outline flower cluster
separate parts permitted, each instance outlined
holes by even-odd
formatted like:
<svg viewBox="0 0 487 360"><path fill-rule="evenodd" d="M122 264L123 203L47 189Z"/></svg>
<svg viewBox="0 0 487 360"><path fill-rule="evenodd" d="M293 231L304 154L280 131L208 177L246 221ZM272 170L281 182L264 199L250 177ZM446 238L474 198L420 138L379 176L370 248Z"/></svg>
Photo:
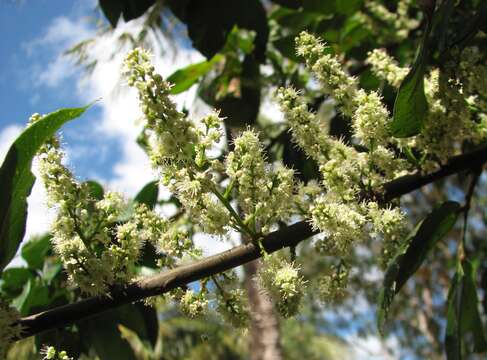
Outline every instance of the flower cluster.
<svg viewBox="0 0 487 360"><path fill-rule="evenodd" d="M229 210L218 200L221 192L214 178L222 166L219 160L211 158L208 154L218 143L222 135L222 122L217 113L212 113L201 120L198 124L194 124L175 108L176 106L169 97L171 86L156 73L150 60L150 56L146 51L136 48L127 55L124 65L124 71L129 85L135 87L138 91L140 104L144 114L145 129L148 134L148 148L153 166L160 174L161 183L177 196L187 211L191 214L194 221L200 225L205 232L220 235L227 233L231 222Z"/></svg>
<svg viewBox="0 0 487 360"><path fill-rule="evenodd" d="M213 112L198 121L193 121L179 111L170 97L171 85L155 72L148 53L140 49L131 50L123 64L128 85L137 89L142 111L148 154L162 184L176 196L182 206L181 213L172 221L160 217L158 213L142 205L129 205L118 193L106 192L101 199L93 194L87 184L78 182L62 162L63 153L56 138L51 139L39 152L41 177L48 191L50 205L56 208L58 215L53 225L53 243L65 266L70 279L87 294L101 294L112 285L126 283L134 278L142 247L148 241L160 252L159 266L170 268L176 266L179 259L200 256L192 241L193 230L224 237L232 228L256 241L280 222L289 222L295 214L306 218L325 236L315 244L320 252L343 258L320 283L321 290L325 299L337 299L344 295L350 271L345 258L353 254L355 244L371 239L383 241L383 266L405 238L405 216L399 207L383 207L367 195L382 185L416 166L428 170L456 153L464 140L480 141L487 135L486 115L487 69L476 49L466 49L458 72L432 70L426 79L425 88L430 110L421 133L409 139L394 140L389 129L391 116L379 92L360 90L358 79L348 74L339 56L333 55L320 39L304 32L297 37L297 53L305 59L307 68L323 87L323 92L334 100L340 112L351 121L352 137L350 143L327 134L327 121L309 111L303 95L292 88L278 89L276 97L289 125L293 140L319 167L320 179L296 185L293 171L279 163L269 163L256 130L247 129L234 139L232 150L224 157L222 153L223 124L218 112ZM287 262L277 256L264 254L264 263L259 275L260 281L276 301L277 308L283 316L291 316L298 311L305 283L295 262ZM214 278L218 291L216 309L232 323L242 325L248 323L248 310L241 290L235 288L229 278L223 277L220 285ZM367 61L376 75L397 88L408 72L381 49L370 53ZM193 317L204 313L210 301L207 279L201 282L201 291L175 289L172 295L184 312ZM395 15L378 3L367 2L367 10L403 32L401 37L418 24L408 17L409 0L400 0ZM421 153L420 161L413 163L402 151ZM31 121L39 120L36 114Z"/></svg>
<svg viewBox="0 0 487 360"><path fill-rule="evenodd" d="M118 221L127 206L120 194L112 192L105 193L102 199L97 199L91 192L88 183L79 183L68 169L62 163L63 153L59 146L59 141L54 138L41 148L38 154L40 176L47 190L49 205L57 209L57 215L52 226L53 242L54 248L63 262L71 281L87 294L100 294L105 292L109 286L118 283L124 283L135 276L135 265L138 260L144 240L153 240L145 231L141 231L141 225L149 212L138 209L133 219L125 222Z"/></svg>
<svg viewBox="0 0 487 360"><path fill-rule="evenodd" d="M273 169L265 163L262 147L256 132L249 130L243 132L234 142L234 150L228 154L226 161L226 171L231 180L231 184L238 190L238 202L244 214L244 223L256 232L260 229L266 234L270 225L280 220L287 220L293 209L292 202L294 186L294 172L290 169L280 165Z"/></svg>
<svg viewBox="0 0 487 360"><path fill-rule="evenodd" d="M249 313L248 306L245 301L246 299L246 295L242 289L232 289L222 293L218 295L217 300L217 311L221 314L224 319L230 323L235 327L240 328L244 328L248 326L249 320Z"/></svg>
<svg viewBox="0 0 487 360"><path fill-rule="evenodd" d="M339 301L345 297L348 283L349 279L350 271L349 267L345 263L341 263L337 266L331 266L331 272L320 280L320 294L324 302L335 302Z"/></svg>
<svg viewBox="0 0 487 360"><path fill-rule="evenodd" d="M42 360L73 360L73 358L68 356L66 351L62 350L63 351L57 351L55 347L51 346L46 346L46 347L42 349L41 354L43 356Z"/></svg>
<svg viewBox="0 0 487 360"><path fill-rule="evenodd" d="M201 291L197 293L190 289L188 289L183 294L180 299L180 307L182 311L191 317L196 317L202 315L206 310L208 305L208 301L206 297L205 292Z"/></svg>
<svg viewBox="0 0 487 360"><path fill-rule="evenodd" d="M294 263L287 262L275 254L264 258L264 266L259 272L259 279L264 288L268 290L275 302L277 309L282 316L287 317L293 316L298 312L306 283L304 279L299 273L299 267Z"/></svg>
<svg viewBox="0 0 487 360"><path fill-rule="evenodd" d="M418 27L419 21L409 16L409 9L412 3L412 0L399 0L397 3L397 8L395 12L390 11L386 6L375 0L367 0L365 3L365 7L371 16L370 23L372 31L380 36L382 41L399 41L407 38L410 31ZM377 20L379 24L376 23Z"/></svg>
<svg viewBox="0 0 487 360"><path fill-rule="evenodd" d="M458 54L459 61L454 63L447 63L442 72L433 68L425 79L425 92L429 108L421 133L414 137L396 141L400 148L414 149L421 154L421 168L426 171L433 170L453 156L461 153L461 146L464 141L480 142L487 137L487 104L484 99L487 92L487 83L484 78L487 73L487 66L483 62L475 47L469 47L464 50L462 54ZM381 79L385 80L396 88L410 69L398 67L393 58L386 54L384 50L375 50L370 53L367 61L371 64L373 73Z"/></svg>
<svg viewBox="0 0 487 360"><path fill-rule="evenodd" d="M375 49L369 53L366 62L371 65L372 72L380 79L386 81L395 88L398 88L405 77L409 71L409 68L400 67L394 59L388 55L385 49Z"/></svg>
<svg viewBox="0 0 487 360"><path fill-rule="evenodd" d="M323 85L325 92L334 97L344 114L350 117L353 130L353 141L366 147L368 151L358 151L352 146L332 137L321 131L320 119L308 111L304 98L292 88L278 89L277 99L289 123L295 142L312 158L318 163L321 176L321 189L315 185L312 186L312 204L306 207L299 201L299 207L306 210L314 227L324 234L324 239L317 241L317 248L322 252L329 255L348 256L356 242L364 241L372 236L384 240L384 254L389 253L398 245L404 234L403 214L399 212L392 216L389 209L383 209L374 201L360 201L363 192L375 188L383 183L396 177L409 167L407 162L397 157L392 149L394 143L389 131L390 115L378 92L367 92L358 88L357 80L347 74L342 68L337 57L329 54L320 40L307 33L301 33L297 39L298 54L304 57L308 68ZM298 196L302 199L303 193Z"/></svg>

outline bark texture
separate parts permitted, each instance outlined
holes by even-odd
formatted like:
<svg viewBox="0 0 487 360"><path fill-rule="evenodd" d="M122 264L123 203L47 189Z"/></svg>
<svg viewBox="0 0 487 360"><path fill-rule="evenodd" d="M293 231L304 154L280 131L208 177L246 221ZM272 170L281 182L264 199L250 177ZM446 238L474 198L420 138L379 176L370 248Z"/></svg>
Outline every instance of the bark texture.
<svg viewBox="0 0 487 360"><path fill-rule="evenodd" d="M275 313L272 301L264 292L255 277L261 265L261 260L255 260L244 265L245 273L246 277L245 282L251 314L250 335L250 360L278 360L282 359L282 355L280 341L280 331L278 318Z"/></svg>

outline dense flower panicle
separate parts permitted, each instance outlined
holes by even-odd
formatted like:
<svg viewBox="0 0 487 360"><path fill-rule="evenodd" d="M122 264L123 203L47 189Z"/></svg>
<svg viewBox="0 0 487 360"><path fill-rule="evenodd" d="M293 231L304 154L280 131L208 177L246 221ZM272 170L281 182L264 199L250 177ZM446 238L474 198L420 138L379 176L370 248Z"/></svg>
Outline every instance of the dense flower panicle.
<svg viewBox="0 0 487 360"><path fill-rule="evenodd" d="M217 296L217 311L223 318L225 320L232 324L234 327L241 328L245 328L248 326L250 318L249 310L246 301L247 298L245 292L241 289L230 289L232 290L226 291L222 294L219 293Z"/></svg>
<svg viewBox="0 0 487 360"><path fill-rule="evenodd" d="M306 153L309 156L319 163L326 161L328 157L327 154L330 147L330 138L323 129L324 125L320 124L318 119L314 114L309 111L305 101L295 89L291 88L279 88L276 92L276 99L289 124L293 139Z"/></svg>
<svg viewBox="0 0 487 360"><path fill-rule="evenodd" d="M331 273L323 277L320 281L320 292L321 298L324 302L329 303L338 302L346 297L349 278L350 270L348 266L342 263L337 266L331 266Z"/></svg>
<svg viewBox="0 0 487 360"><path fill-rule="evenodd" d="M298 311L306 284L305 280L299 273L300 268L295 263L291 263L284 260L276 255L272 255L264 257L264 267L258 272L259 279L264 288L268 290L275 302L277 309L282 316L287 317L294 316Z"/></svg>
<svg viewBox="0 0 487 360"><path fill-rule="evenodd" d="M352 117L352 124L356 138L364 145L372 150L376 145L387 145L390 141L389 123L390 119L389 112L383 103L380 95L374 91L367 93L363 90L359 90L356 94L357 96L355 100L357 105Z"/></svg>
<svg viewBox="0 0 487 360"><path fill-rule="evenodd" d="M177 111L176 106L170 98L170 84L163 80L160 75L156 74L148 53L141 49L135 49L127 55L124 65L124 71L129 85L134 87L138 90L140 103L145 119L145 126L149 136L148 143L148 148L153 166L160 174L161 183L177 196L186 210L192 214L193 221L199 224L204 231L212 234L223 235L228 232L230 223L230 215L227 209L216 199L215 194L219 190L213 178L215 173L221 173L221 163L216 159L211 159L208 154L220 141L222 137L222 120L216 112L208 115L202 119L196 124L187 119L183 113Z"/></svg>
<svg viewBox="0 0 487 360"><path fill-rule="evenodd" d="M399 41L407 38L409 32L419 26L419 20L410 17L408 13L413 0L398 0L396 12L392 12L379 2L375 0L367 0L365 3L366 8L372 17L380 21L380 25L372 24L373 30L376 30L384 41Z"/></svg>
<svg viewBox="0 0 487 360"><path fill-rule="evenodd" d="M208 305L208 301L204 292L202 291L196 294L193 290L189 289L185 291L185 292L180 299L180 309L190 317L196 317L202 315L207 309Z"/></svg>
<svg viewBox="0 0 487 360"><path fill-rule="evenodd" d="M352 115L355 105L354 100L358 86L358 82L356 78L349 75L343 70L342 66L335 55L327 54L325 45L317 38L310 34L305 32L301 32L296 40L297 44L297 54L305 59L308 67L314 75L322 84L325 92L335 98L340 105L344 114L348 116Z"/></svg>
<svg viewBox="0 0 487 360"><path fill-rule="evenodd" d="M379 237L383 244L382 249L381 265L385 267L394 255L396 251L403 243L406 238L408 230L407 225L406 216L400 207L392 207L380 208L376 202L370 202L367 204L368 216L371 222L374 226L374 232L372 236Z"/></svg>
<svg viewBox="0 0 487 360"><path fill-rule="evenodd" d="M280 165L273 168L265 163L262 146L256 133L248 129L235 139L234 150L228 154L226 161L227 173L237 190L239 203L244 215L244 222L250 224L257 232L260 228L264 233L268 231L270 225L280 220L284 221L290 216L293 209L294 175L292 170Z"/></svg>
<svg viewBox="0 0 487 360"><path fill-rule="evenodd" d="M310 210L313 226L321 231L325 233L325 240L318 243L318 247L325 253L332 255L345 255L349 253L353 244L366 238L365 226L367 218L363 215L359 204L351 203L344 203L331 194L327 194L316 198Z"/></svg>
<svg viewBox="0 0 487 360"><path fill-rule="evenodd" d="M399 88L401 83L409 71L409 68L404 68L399 66L395 60L386 53L385 49L375 49L369 53L366 62L371 65L371 70L379 79L387 81L389 84L395 88Z"/></svg>
<svg viewBox="0 0 487 360"><path fill-rule="evenodd" d="M53 241L54 249L59 255L67 271L70 280L84 292L90 294L100 294L106 291L108 286L117 283L124 283L133 277L143 240L140 236L136 219L116 226L115 222L127 206L124 200L118 193L110 192L105 193L103 199L97 200L91 195L89 186L85 183L81 184L76 181L71 173L62 163L63 154L56 139L52 140L42 147L38 154L40 175L48 194L49 204L57 210L57 215L52 225Z"/></svg>
<svg viewBox="0 0 487 360"><path fill-rule="evenodd" d="M4 299L0 299L0 358L5 360L8 349L15 339L19 338L22 332L22 326L15 322L20 318L19 312L8 304Z"/></svg>
<svg viewBox="0 0 487 360"><path fill-rule="evenodd" d="M316 197L322 192L322 188L319 183L315 180L310 180L307 184L299 183L297 189L297 193L296 193L294 201L297 209L297 213L303 215L308 215L313 202Z"/></svg>
<svg viewBox="0 0 487 360"><path fill-rule="evenodd" d="M424 83L429 112L419 135L406 139L393 139L389 130L391 115L378 92L359 89L357 78L349 75L338 57L316 37L303 31L297 38L297 53L305 58L308 69L323 86L323 91L335 100L340 110L351 122L352 136L350 142L328 135L328 121L310 112L303 95L291 88L277 90L276 97L289 125L293 141L317 164L321 177L306 184L295 184L294 171L278 163L267 163L259 135L250 128L235 138L233 150L222 160L220 142L224 135L223 124L218 112L213 112L198 121L192 121L179 111L170 97L171 86L155 70L146 51L137 48L128 54L124 63L124 71L129 85L137 90L143 115L148 154L162 184L177 197L183 208L171 222L144 205L129 205L118 193L106 192L101 200L93 196L88 185L77 181L67 167L62 164L63 153L56 138L51 139L39 152L40 175L48 191L49 204L58 211L52 229L54 247L64 264L70 280L84 292L93 295L101 294L115 284L123 284L134 279L142 247L147 242L153 244L161 256L157 264L172 269L181 259L198 257L200 253L191 240L194 230L225 237L232 228L257 241L261 235L269 232L276 223L289 221L295 214L305 218L325 236L315 244L319 252L343 258L319 284L325 300L335 300L345 296L349 275L348 257L353 257L355 245L371 239L383 242L382 265L386 264L404 239L407 230L405 216L399 207L381 207L377 202L363 199L368 192L416 167L430 170L459 152L464 140L477 142L487 137L487 79L487 68L477 50L468 48L457 72L449 71L449 63L442 72L433 69ZM298 311L305 284L298 265L264 253L264 263L259 275L261 283L275 300L277 308L283 316L292 316ZM220 293L216 296L216 309L227 319L237 325L248 324L248 308L242 294L224 275L220 285L213 279ZM403 32L396 36L403 37L417 24L407 16L410 0L400 0L395 15L381 4L367 2L368 12ZM373 50L367 60L376 75L397 88L408 72L382 50ZM207 284L211 279L201 281L201 291L177 289L171 293L184 312L193 317L203 314L209 304ZM42 116L35 114L30 122L38 121ZM397 156L401 150L410 156Z"/></svg>
<svg viewBox="0 0 487 360"><path fill-rule="evenodd" d="M55 347L51 346L45 346L41 351L41 355L43 356L42 360L73 360L73 358L68 356L67 352L63 350L59 351L57 351Z"/></svg>

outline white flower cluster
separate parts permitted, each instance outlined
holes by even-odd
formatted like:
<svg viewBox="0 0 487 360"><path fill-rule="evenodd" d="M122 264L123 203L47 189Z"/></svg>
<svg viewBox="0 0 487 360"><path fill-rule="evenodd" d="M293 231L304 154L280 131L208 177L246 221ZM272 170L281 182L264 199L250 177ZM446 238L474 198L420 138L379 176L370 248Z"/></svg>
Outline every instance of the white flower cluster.
<svg viewBox="0 0 487 360"><path fill-rule="evenodd" d="M205 292L201 291L197 293L190 289L187 289L184 293L180 299L180 307L182 311L191 317L196 317L202 315L206 310L208 306L208 301L206 297Z"/></svg>
<svg viewBox="0 0 487 360"><path fill-rule="evenodd" d="M320 280L320 294L324 302L338 302L343 299L346 295L347 287L349 279L350 271L349 267L343 263L341 263L337 266L331 266L331 272L325 276Z"/></svg>
<svg viewBox="0 0 487 360"><path fill-rule="evenodd" d="M0 358L5 360L8 349L15 339L20 337L22 331L22 327L15 322L21 317L18 311L10 306L4 299L0 299Z"/></svg>
<svg viewBox="0 0 487 360"><path fill-rule="evenodd" d="M374 33L378 34L382 41L398 41L406 39L410 31L418 27L419 25L419 20L409 17L409 9L412 4L413 0L399 0L397 3L397 7L395 12L390 11L384 4L376 0L368 0L364 2L366 7L371 16L370 20L371 29Z"/></svg>
<svg viewBox="0 0 487 360"><path fill-rule="evenodd" d="M55 347L51 346L46 346L46 347L42 349L41 354L43 356L42 360L73 360L73 358L68 356L66 351L62 350L61 351L57 351Z"/></svg>
<svg viewBox="0 0 487 360"><path fill-rule="evenodd" d="M200 121L197 127L181 113L177 111L176 106L169 97L170 85L154 72L154 68L150 60L150 56L146 51L136 48L127 55L124 65L124 72L128 80L129 85L137 88L141 107L144 113L145 126L149 137L149 150L153 166L160 174L162 184L175 194L188 212L192 214L193 221L199 224L206 233L222 235L227 232L231 223L230 214L227 208L220 202L218 197L221 191L216 184L214 177L222 165L218 159L213 159L208 156L208 152L219 142L222 135L222 122L217 113L210 114Z"/></svg>
<svg viewBox="0 0 487 360"><path fill-rule="evenodd" d="M487 137L487 102L485 101L487 93L487 64L482 59L475 47L469 47L464 50L460 57L459 63L447 64L441 73L438 69L432 69L425 79L425 92L429 107L429 110L420 134L412 138L398 140L398 145L403 148L415 149L420 155L420 165L423 170L430 171L445 163L449 158L460 153L462 144L466 141L478 143ZM373 73L379 78L385 80L395 87L399 86L409 69L399 67L394 60L382 50L373 50L369 55L367 62L371 64Z"/></svg>
<svg viewBox="0 0 487 360"><path fill-rule="evenodd" d="M372 72L380 79L386 81L395 88L399 88L401 83L409 71L409 68L404 68L399 66L397 62L391 57L387 53L384 49L375 49L369 53L366 62L371 65Z"/></svg>
<svg viewBox="0 0 487 360"><path fill-rule="evenodd" d="M261 143L256 132L249 130L243 132L234 142L234 150L228 154L226 161L227 173L231 180L231 184L237 189L239 205L244 213L244 222L256 233L260 228L265 234L269 229L270 225L280 220L284 221L288 219L293 209L294 171L281 165L273 169L265 162Z"/></svg>
<svg viewBox="0 0 487 360"><path fill-rule="evenodd" d="M259 279L264 288L268 290L270 295L274 299L277 309L282 316L287 317L294 316L298 311L305 288L306 282L303 277L299 274L299 267L294 263L288 262L284 260L277 255L269 255L264 258L264 266L259 272Z"/></svg>
<svg viewBox="0 0 487 360"><path fill-rule="evenodd" d="M218 295L217 300L217 311L221 314L224 319L230 323L235 327L240 328L244 328L248 326L250 317L249 316L249 312L248 305L246 302L247 297L242 289L232 289L222 293Z"/></svg>
<svg viewBox="0 0 487 360"><path fill-rule="evenodd" d="M279 89L277 95L278 101L291 127L293 138L300 147L318 163L322 179L322 188L320 192L314 185L312 205L306 208L312 220L313 225L327 236L325 240L318 242L318 247L327 254L344 255L348 254L353 244L358 241L364 241L372 233L382 234L383 239L391 237L396 229L398 239L404 228L401 222L390 222L389 227L376 221L388 209L379 209L376 203L369 204L358 201L360 194L396 177L408 167L404 160L398 159L390 148L392 144L388 126L391 117L377 92L368 93L358 88L356 79L348 75L342 70L337 58L325 53L325 48L321 41L307 33L301 33L297 39L298 53L305 57L309 69L325 87L325 91L333 96L351 118L354 132L354 141L367 147L369 152L359 152L355 148L329 136L320 130L319 118L309 112L304 99L293 88ZM378 212L369 212L370 206L377 206ZM386 228L390 234L383 234Z"/></svg>
<svg viewBox="0 0 487 360"><path fill-rule="evenodd" d="M84 292L92 295L105 293L110 285L126 283L135 276L135 266L139 258L144 241L155 242L166 229L166 222L153 220L159 217L143 206L136 206L133 217L127 221L119 221L121 214L129 208L119 193L105 192L103 199L99 200L93 197L87 184L77 182L70 171L62 163L63 154L57 139L53 139L39 150L38 154L40 175L48 194L49 205L57 209L57 215L52 227L54 249L59 255L67 271L70 280Z"/></svg>

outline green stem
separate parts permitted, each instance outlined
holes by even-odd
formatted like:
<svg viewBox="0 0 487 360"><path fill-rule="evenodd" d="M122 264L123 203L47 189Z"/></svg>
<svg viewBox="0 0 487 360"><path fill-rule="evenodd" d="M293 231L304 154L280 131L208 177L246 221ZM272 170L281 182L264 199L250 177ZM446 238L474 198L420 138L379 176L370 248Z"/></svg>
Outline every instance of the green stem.
<svg viewBox="0 0 487 360"><path fill-rule="evenodd" d="M241 229L245 232L252 237L253 240L256 240L258 237L256 233L254 232L246 225L245 224L240 217L233 208L229 202L217 189L213 187L211 190L228 210L233 218Z"/></svg>

